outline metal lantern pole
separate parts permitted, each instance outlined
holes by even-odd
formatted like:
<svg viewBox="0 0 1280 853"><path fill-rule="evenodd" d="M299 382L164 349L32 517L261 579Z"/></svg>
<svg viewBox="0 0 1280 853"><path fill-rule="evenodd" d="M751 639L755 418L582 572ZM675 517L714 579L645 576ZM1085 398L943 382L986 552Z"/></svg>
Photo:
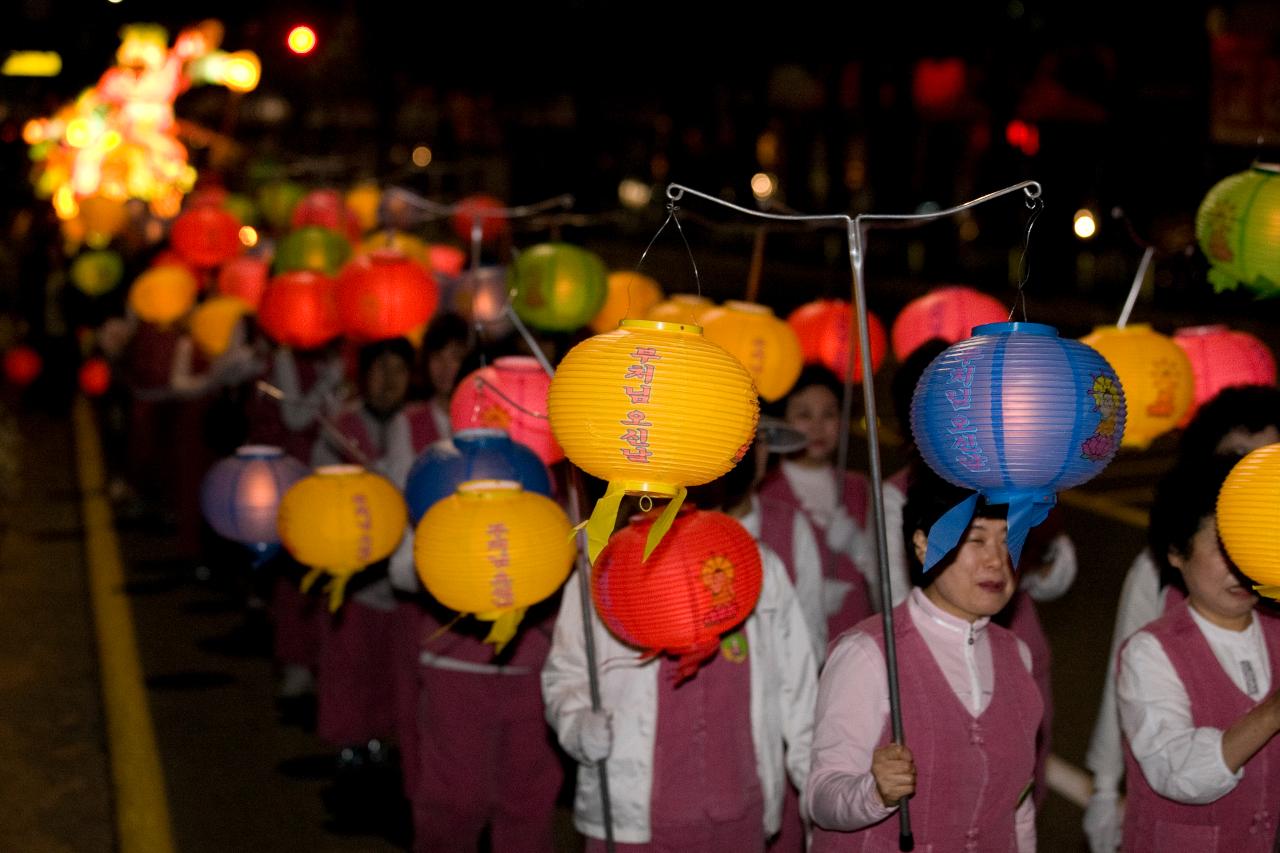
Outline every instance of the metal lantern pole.
<svg viewBox="0 0 1280 853"><path fill-rule="evenodd" d="M1038 204L1042 188L1037 181L1025 181L956 206L928 214L881 215L783 215L751 210L675 183L668 186L667 195L672 202L678 202L686 193L752 217L802 223L845 225L853 280L852 292L855 311L851 321L852 339L846 365L836 477L842 477L847 464L852 403L853 365L853 341L858 341L867 432L869 473L877 541L877 551L891 723L894 743L904 743L894 635L880 456L871 358L865 289L864 267L867 232L874 225L889 227L913 227L953 215L1014 192L1023 191L1029 205ZM904 799L900 804L900 851L913 850L908 802Z"/></svg>

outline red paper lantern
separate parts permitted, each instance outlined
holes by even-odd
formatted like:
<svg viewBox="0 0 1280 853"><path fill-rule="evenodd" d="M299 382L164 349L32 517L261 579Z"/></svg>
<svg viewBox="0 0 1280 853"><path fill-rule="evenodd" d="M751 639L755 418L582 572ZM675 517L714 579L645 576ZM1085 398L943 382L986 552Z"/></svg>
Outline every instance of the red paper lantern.
<svg viewBox="0 0 1280 853"><path fill-rule="evenodd" d="M1008 308L997 299L966 286L949 286L937 289L908 303L892 324L891 338L894 355L900 363L922 344L933 338L940 338L951 344L971 337L973 328L979 325L1008 321Z"/></svg>
<svg viewBox="0 0 1280 853"><path fill-rule="evenodd" d="M78 373L78 383L83 394L88 397L99 397L109 389L111 382L111 370L105 358L95 356L84 361L81 366Z"/></svg>
<svg viewBox="0 0 1280 853"><path fill-rule="evenodd" d="M564 453L554 438L547 417L547 396L551 381L535 358L527 356L509 356L495 359L492 365L478 369L464 379L454 392L450 409L452 425L455 432L470 428L498 428L508 433L513 440L532 449L548 467L564 458Z"/></svg>
<svg viewBox="0 0 1280 853"><path fill-rule="evenodd" d="M35 380L42 370L42 358L32 346L20 345L7 351L4 356L3 362L5 377L11 384L20 387L25 387Z"/></svg>
<svg viewBox="0 0 1280 853"><path fill-rule="evenodd" d="M256 311L268 283L270 266L269 262L261 258L248 255L242 255L228 261L219 269L217 277L217 292L222 295L235 297L243 301Z"/></svg>
<svg viewBox="0 0 1280 853"><path fill-rule="evenodd" d="M821 364L842 379L846 376L852 308L848 302L832 299L824 299L805 304L793 311L787 321L799 338L805 364ZM868 312L868 322L873 373L879 369L887 350L887 338L883 324L874 313ZM853 380L860 381L862 377L860 349L854 353Z"/></svg>
<svg viewBox="0 0 1280 853"><path fill-rule="evenodd" d="M291 220L292 225L295 229L307 226L319 226L343 233L354 245L359 243L362 232L358 216L346 205L344 197L337 190L325 189L311 192L302 198L293 209Z"/></svg>
<svg viewBox="0 0 1280 853"><path fill-rule="evenodd" d="M333 281L324 275L308 271L289 271L276 276L269 282L258 308L258 322L264 333L279 344L299 349L313 349L321 346L338 336L342 330L335 299Z"/></svg>
<svg viewBox="0 0 1280 853"><path fill-rule="evenodd" d="M454 246L446 244L428 244L426 250L428 263L432 271L450 276L458 276L462 274L466 265L466 254L460 249Z"/></svg>
<svg viewBox="0 0 1280 853"><path fill-rule="evenodd" d="M504 209L504 205L499 199L486 195L473 195L460 201L451 222L454 232L469 246L473 224L478 214L487 211L491 212ZM509 233L509 224L505 217L481 216L482 242L490 243Z"/></svg>
<svg viewBox="0 0 1280 853"><path fill-rule="evenodd" d="M1179 426L1185 426L1191 420L1198 408L1225 388L1246 385L1275 385L1277 378L1276 364L1272 353L1265 343L1249 333L1230 329L1223 325L1207 325L1177 329L1173 338L1186 354L1191 363L1194 380L1194 400Z"/></svg>
<svg viewBox="0 0 1280 853"><path fill-rule="evenodd" d="M174 221L170 235L170 241L174 249L186 263L200 269L210 269L218 266L239 254L243 248L239 235L241 224L234 215L222 208L210 206L200 206L187 210Z"/></svg>
<svg viewBox="0 0 1280 853"><path fill-rule="evenodd" d="M436 281L426 269L403 254L392 249L380 249L358 257L347 264L337 278L335 294L344 332L353 339L365 341L380 340L404 335L427 322L435 311L440 297Z"/></svg>
<svg viewBox="0 0 1280 853"><path fill-rule="evenodd" d="M597 558L592 571L592 593L601 620L620 640L649 654L666 653L680 657L680 676L687 677L719 649L722 635L740 625L754 609L762 589L763 573L759 549L750 534L735 520L719 512L684 510L646 561L641 559L654 517L640 518L615 534Z"/></svg>

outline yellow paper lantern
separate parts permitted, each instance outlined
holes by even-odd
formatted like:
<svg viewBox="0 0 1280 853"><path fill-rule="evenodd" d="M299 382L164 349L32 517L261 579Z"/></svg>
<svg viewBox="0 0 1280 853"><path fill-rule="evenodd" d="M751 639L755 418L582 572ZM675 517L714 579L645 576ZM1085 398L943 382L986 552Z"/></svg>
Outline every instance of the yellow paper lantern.
<svg viewBox="0 0 1280 853"><path fill-rule="evenodd" d="M195 308L189 322L191 334L194 342L203 354L209 358L216 358L226 352L237 324L243 316L251 311L250 306L239 298L227 296L219 296L210 298Z"/></svg>
<svg viewBox="0 0 1280 853"><path fill-rule="evenodd" d="M108 240L121 232L127 223L128 215L124 200L107 198L99 195L95 195L79 200L79 215L89 236L96 236Z"/></svg>
<svg viewBox="0 0 1280 853"><path fill-rule="evenodd" d="M644 318L654 306L664 299L660 285L654 279L639 273L628 271L614 271L607 276L608 291L604 305L591 321L589 326L597 333L604 333L613 330L623 318Z"/></svg>
<svg viewBox="0 0 1280 853"><path fill-rule="evenodd" d="M318 467L314 473L293 485L281 500L277 527L283 546L296 560L312 569L303 580L303 589L308 589L324 572L334 577L329 589L331 610L340 606L345 585L351 577L369 565L390 556L399 544L407 525L407 509L399 490L386 478L356 465L335 465Z"/></svg>
<svg viewBox="0 0 1280 853"><path fill-rule="evenodd" d="M780 399L789 391L798 378L803 366L803 353L796 333L786 322L776 317L768 307L755 303L728 300L724 306L709 310L702 316L702 324L706 338L719 345L736 357L753 377L759 395L770 402Z"/></svg>
<svg viewBox="0 0 1280 853"><path fill-rule="evenodd" d="M1273 444L1253 450L1235 465L1221 487L1216 508L1218 532L1228 555L1239 569L1258 584L1256 588L1261 594L1274 599L1280 599L1280 525L1276 525L1276 507L1280 505L1280 444Z"/></svg>
<svg viewBox="0 0 1280 853"><path fill-rule="evenodd" d="M592 337L573 348L560 363L548 394L548 415L554 435L570 460L590 474L610 483L587 525L590 555L593 560L612 532L619 504L626 493L672 499L650 534L649 550L660 541L683 500L688 486L703 484L724 475L746 452L754 436L758 415L758 400L749 372L730 354L704 337L700 326L624 319L616 331Z"/></svg>
<svg viewBox="0 0 1280 853"><path fill-rule="evenodd" d="M353 188L346 194L345 201L346 205L355 215L362 231L367 232L374 230L378 225L381 192L376 184L370 183L364 183Z"/></svg>
<svg viewBox="0 0 1280 853"><path fill-rule="evenodd" d="M430 270L429 251L427 244L417 237L403 232L386 230L379 230L368 235L362 242L359 250L360 254L368 254L376 250L393 249L409 257Z"/></svg>
<svg viewBox="0 0 1280 853"><path fill-rule="evenodd" d="M129 306L141 320L159 325L168 325L182 318L195 303L198 287L194 274L183 265L158 265L147 270L134 281L128 296Z"/></svg>
<svg viewBox="0 0 1280 853"><path fill-rule="evenodd" d="M1144 449L1157 437L1177 426L1193 402L1195 386L1191 365L1182 349L1170 338L1155 331L1147 324L1131 324L1122 329L1114 326L1099 327L1080 341L1098 351L1115 370L1124 392L1127 411L1122 446Z"/></svg>
<svg viewBox="0 0 1280 853"><path fill-rule="evenodd" d="M486 642L496 643L498 652L511 639L526 609L552 595L568 577L575 554L569 519L554 501L536 493L524 491L518 482L506 480L479 480L462 483L454 494L435 503L420 520L415 539L415 563L423 584L431 595L448 608L494 623Z"/></svg>
<svg viewBox="0 0 1280 853"><path fill-rule="evenodd" d="M703 314L714 307L714 303L702 296L689 294L677 294L656 305L646 314L646 319L661 322L698 325Z"/></svg>

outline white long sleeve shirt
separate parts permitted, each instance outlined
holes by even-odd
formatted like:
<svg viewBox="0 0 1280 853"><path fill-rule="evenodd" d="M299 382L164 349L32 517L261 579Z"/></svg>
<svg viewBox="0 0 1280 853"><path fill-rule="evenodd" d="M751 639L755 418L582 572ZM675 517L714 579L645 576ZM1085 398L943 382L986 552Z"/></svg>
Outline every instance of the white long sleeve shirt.
<svg viewBox="0 0 1280 853"><path fill-rule="evenodd" d="M1120 648L1129 637L1163 613L1165 595L1159 584L1159 572L1149 551L1144 549L1133 562L1122 585L1108 659L1108 667L1099 709L1086 754L1086 766L1094 775L1095 791L1115 793L1125 772L1120 721L1116 700L1115 686Z"/></svg>
<svg viewBox="0 0 1280 853"><path fill-rule="evenodd" d="M783 556L789 557L795 574L793 587L809 632L815 660L820 668L825 656L828 639L827 622L827 611L824 605L824 582L836 580L824 578L820 553L812 526L800 512L793 515L792 554ZM762 517L759 499L753 495L751 499L750 508L745 516L736 519L758 543L762 542L761 535Z"/></svg>
<svg viewBox="0 0 1280 853"><path fill-rule="evenodd" d="M810 776L805 795L809 812L818 825L850 831L880 822L897 809L883 806L870 768L878 738L889 715L885 657L873 638L863 633L847 634L832 650L820 679ZM957 697L976 718L989 705L994 691L995 674L986 618L970 624L941 610L917 588L907 598L909 615ZM1015 818L1019 853L1029 853L1036 848L1034 800L1028 797L1019 805ZM1028 673L1031 669L1031 655L1025 644L1018 639L1019 655Z"/></svg>
<svg viewBox="0 0 1280 853"><path fill-rule="evenodd" d="M1116 695L1122 729L1150 787L1161 795L1186 804L1209 804L1233 790L1245 770L1231 773L1222 755L1223 729L1194 726L1188 694L1158 639L1146 630L1136 632L1120 656ZM1210 623L1192 607L1189 612L1223 669L1239 689L1254 700L1260 700L1270 692L1270 662L1261 627L1256 616L1244 631L1232 631Z"/></svg>
<svg viewBox="0 0 1280 853"><path fill-rule="evenodd" d="M837 491L837 481L833 467L809 467L785 460L779 466L790 488L800 503L802 510L830 551L847 556L866 578L872 601L878 602L878 566L874 533L863 528L850 516L843 502L845 496ZM828 612L838 612L849 586L837 582L824 591Z"/></svg>

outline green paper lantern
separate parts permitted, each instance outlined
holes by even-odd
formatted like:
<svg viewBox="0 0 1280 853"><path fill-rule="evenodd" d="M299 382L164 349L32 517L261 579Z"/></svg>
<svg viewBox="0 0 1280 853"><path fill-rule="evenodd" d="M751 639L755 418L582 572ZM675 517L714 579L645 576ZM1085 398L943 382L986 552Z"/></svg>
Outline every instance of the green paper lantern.
<svg viewBox="0 0 1280 853"><path fill-rule="evenodd" d="M512 267L512 284L516 291L513 303L516 313L531 326L544 331L573 331L587 324L599 311L607 296L607 270L603 261L596 255L578 247L562 243L547 243L534 246L519 255Z"/></svg>
<svg viewBox="0 0 1280 853"><path fill-rule="evenodd" d="M109 250L85 251L75 258L70 267L70 277L74 285L88 296L95 297L108 293L121 282L124 272L124 265L119 253Z"/></svg>
<svg viewBox="0 0 1280 853"><path fill-rule="evenodd" d="M258 207L265 221L273 228L280 230L290 227L293 209L306 193L304 186L288 181L275 181L262 186L257 192Z"/></svg>
<svg viewBox="0 0 1280 853"><path fill-rule="evenodd" d="M293 231L281 239L277 247L274 268L275 272L302 271L320 272L330 276L335 275L352 254L351 246L343 236L332 230L318 226L306 226Z"/></svg>
<svg viewBox="0 0 1280 853"><path fill-rule="evenodd" d="M1280 165L1257 165L1247 171L1229 176L1210 189L1200 206L1196 218L1196 237L1211 266L1208 276L1216 291L1232 290L1242 285L1260 296L1280 296Z"/></svg>

